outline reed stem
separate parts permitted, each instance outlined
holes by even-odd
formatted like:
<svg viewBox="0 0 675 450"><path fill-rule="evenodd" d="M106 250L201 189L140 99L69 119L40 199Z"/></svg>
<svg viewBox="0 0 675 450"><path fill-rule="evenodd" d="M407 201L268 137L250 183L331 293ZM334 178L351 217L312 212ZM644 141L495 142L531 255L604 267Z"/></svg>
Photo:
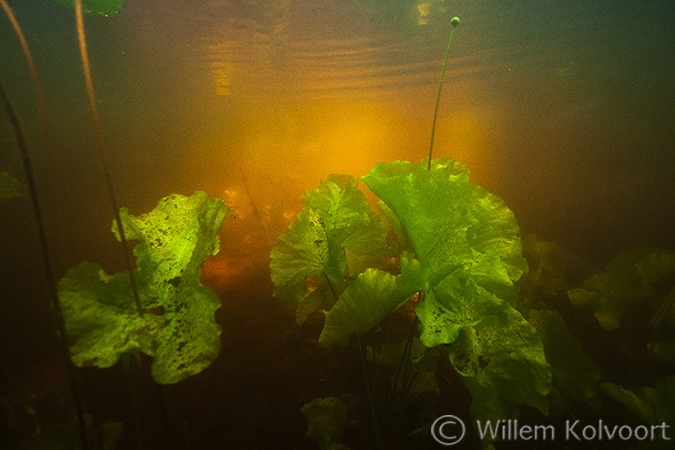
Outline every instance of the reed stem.
<svg viewBox="0 0 675 450"><path fill-rule="evenodd" d="M80 443L82 449L87 450L86 425L84 419L83 409L81 404L75 382L75 376L72 364L70 351L67 341L66 329L58 293L56 279L50 257L49 248L42 213L42 209L38 198L32 161L28 152L24 136L17 116L9 100L3 84L0 79L0 97L6 108L13 126L17 139L25 174L33 211L38 229L38 239L41 250L49 292L56 319L61 349L66 365L67 377L71 392L78 422Z"/></svg>
<svg viewBox="0 0 675 450"><path fill-rule="evenodd" d="M98 112L92 80L83 22L82 0L76 0L75 5L77 29L80 51L88 97L96 135L98 154L104 173L110 201L113 210L114 218L118 229L123 251L125 261L129 274L131 286L136 308L139 315L143 314L137 283L123 226L108 161L107 153L105 148L102 129Z"/></svg>
<svg viewBox="0 0 675 450"><path fill-rule="evenodd" d="M452 27L451 33L449 39L444 61L440 78L438 92L435 107L434 117L433 119L428 160L428 170L431 170L432 158L435 134L437 119L441 96L442 88L448 60L454 36L455 30L460 20L458 17L454 17L451 21Z"/></svg>

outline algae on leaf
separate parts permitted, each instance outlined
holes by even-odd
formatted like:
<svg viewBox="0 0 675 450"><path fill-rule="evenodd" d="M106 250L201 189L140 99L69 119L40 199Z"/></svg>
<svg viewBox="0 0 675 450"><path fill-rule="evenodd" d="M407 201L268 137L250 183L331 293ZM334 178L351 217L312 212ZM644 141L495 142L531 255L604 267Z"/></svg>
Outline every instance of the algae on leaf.
<svg viewBox="0 0 675 450"><path fill-rule="evenodd" d="M542 343L533 326L527 322L517 310L509 307L492 320L485 321L477 327L463 327L453 345L443 347L456 370L472 396L471 416L475 420L497 420L514 419L518 417L518 406L523 404L537 408L545 415L548 411L548 402L547 398L551 381L551 370L545 358Z"/></svg>
<svg viewBox="0 0 675 450"><path fill-rule="evenodd" d="M151 372L158 383L167 384L175 383L202 371L217 357L220 349L220 327L215 321L214 314L220 303L216 294L198 281L203 261L219 251L218 231L229 208L219 199L214 199L199 190L189 198L175 194L162 199L152 212L136 217L129 215L125 207L120 211L127 239L136 239L141 242L133 249L137 260L136 278L143 312L140 316L135 308L129 274L125 272L110 276L105 274L100 265L86 262L68 271L58 285L68 336L72 343L71 351L74 364L81 366L110 367L127 351L140 351L154 357ZM113 231L119 240L118 228L113 222Z"/></svg>

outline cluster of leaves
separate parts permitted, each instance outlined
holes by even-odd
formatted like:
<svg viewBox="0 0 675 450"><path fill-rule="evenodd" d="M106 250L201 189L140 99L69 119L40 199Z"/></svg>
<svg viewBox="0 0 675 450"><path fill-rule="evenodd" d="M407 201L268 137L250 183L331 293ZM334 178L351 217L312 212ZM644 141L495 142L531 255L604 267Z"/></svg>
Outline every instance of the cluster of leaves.
<svg viewBox="0 0 675 450"><path fill-rule="evenodd" d="M665 250L649 248L642 248L621 253L606 266L606 273L593 275L585 281L581 287L569 291L568 295L573 304L578 307L593 307L598 321L605 330L614 330L620 328L620 318L632 308L654 298L657 294L655 286L658 282L675 274L675 252ZM667 315L668 321L673 324L672 298L663 304L663 309L655 319L660 322ZM671 292L671 297L675 294Z"/></svg>
<svg viewBox="0 0 675 450"><path fill-rule="evenodd" d="M380 347L379 352L368 346L367 360L397 368L393 389L399 388L404 359L412 361L419 382L426 377L427 387L409 387L409 392L436 389L434 354L448 358L474 399L471 408L473 420L503 420L517 418L519 405L531 405L544 413L563 414L570 402L584 402L596 410L601 407L600 391L620 402L648 425L675 420L672 402L675 377L663 377L652 387L625 389L619 384L601 383L600 370L584 351L581 342L570 334L561 314L546 304L545 300L566 292L574 307L593 308L599 324L607 330L619 329L622 317L634 308L654 308L650 324L655 338L647 345L655 358L675 366L675 288L663 292L663 283L675 276L675 252L657 249L640 249L624 253L608 264L606 273L592 276L579 288L569 290L565 275L565 257L558 246L527 235L521 242L517 221L502 200L470 182L468 169L452 159L434 160L429 171L424 160L418 165L403 161L378 165L361 179L381 200L373 211L353 176L333 175L302 197L307 207L280 237L271 255L270 268L277 299L297 305L298 324L318 310L326 316L318 344L347 346L352 335L360 336L379 327L388 316L411 300L414 305L419 338ZM314 399L302 409L311 424L308 434L319 441L321 448L345 448L336 443L347 421L348 406L341 398Z"/></svg>
<svg viewBox="0 0 675 450"><path fill-rule="evenodd" d="M538 330L546 351L546 357L552 367L554 382L550 401L552 410L560 410L571 406L568 400L586 403L594 409L601 410L603 401L600 391L620 403L646 426L675 423L675 377L671 375L675 364L675 251L656 248L641 248L623 252L608 263L604 273L593 274L577 288L569 289L565 280L565 265L561 250L557 245L528 237L524 248L531 266L530 276L521 294L521 300L530 306L536 302L532 298L545 299L563 290L574 307L581 309L591 309L602 329L616 337L622 332L634 343L632 348L625 349L628 353L647 354L643 362L650 365L652 370L640 370L640 380L627 380L628 389L618 383L602 382L599 369L583 351L578 340L555 330L565 326L559 313L544 307L530 312L530 320ZM640 444L638 448L671 448L666 440L656 439ZM639 385L646 381L651 386ZM621 347L612 339L615 346Z"/></svg>
<svg viewBox="0 0 675 450"><path fill-rule="evenodd" d="M125 352L142 352L154 358L151 370L155 380L162 384L172 384L198 373L210 365L219 353L221 328L215 321L215 310L221 305L217 295L198 281L203 261L219 251L218 231L229 209L221 200L212 198L199 190L190 197L175 194L162 199L152 212L136 217L129 215L126 207L120 211L126 238L140 242L133 250L138 262L135 275L142 311L136 309L129 272L107 275L99 264L85 262L69 270L57 285L73 361L78 366L111 367ZM112 232L120 239L118 227L113 223Z"/></svg>
<svg viewBox="0 0 675 450"><path fill-rule="evenodd" d="M501 199L469 181L469 171L453 159L433 160L429 171L425 160L418 165L404 161L378 165L362 178L367 187L380 198L379 213L371 209L365 196L357 187L359 180L346 176L329 176L317 190L308 191L303 197L306 207L280 237L271 254L270 268L277 298L288 303L298 303L298 322L302 321L313 311L324 311L325 323L318 343L323 346L347 345L353 333L362 334L377 327L384 319L418 293L424 294L414 308L419 321L419 339L426 348L438 348L453 365L473 397L472 414L475 419L490 420L517 418L518 405L531 405L546 414L548 407L547 397L552 376L538 332L518 310L519 287L528 269L522 250L516 218ZM373 359L385 358L374 354Z"/></svg>
<svg viewBox="0 0 675 450"><path fill-rule="evenodd" d="M639 310L651 317L646 325L651 331L646 347L636 351L647 351L651 360L670 367L670 374L675 366L675 251L653 248L641 248L621 253L607 265L605 273L591 276L579 288L568 291L568 296L575 306L583 308L594 308L594 314L602 328L608 331L616 331L630 323L634 329L641 324L632 323L631 313ZM671 424L675 422L675 376L666 375L654 381L654 387L644 386L625 388L617 383L600 383L602 391L622 404L646 425ZM670 444L658 439L643 448L668 448Z"/></svg>

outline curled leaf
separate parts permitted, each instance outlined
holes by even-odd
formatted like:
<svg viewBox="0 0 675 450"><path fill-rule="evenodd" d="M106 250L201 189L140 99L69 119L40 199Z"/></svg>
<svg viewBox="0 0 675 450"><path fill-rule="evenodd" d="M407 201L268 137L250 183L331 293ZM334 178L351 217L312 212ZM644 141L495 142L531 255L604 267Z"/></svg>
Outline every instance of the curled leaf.
<svg viewBox="0 0 675 450"><path fill-rule="evenodd" d="M136 217L129 215L125 208L120 212L127 238L141 241L134 249L137 260L136 278L142 310L140 315L136 309L128 271L110 276L105 273L100 265L86 262L68 271L58 284L58 288L73 361L77 366L109 367L117 361L122 353L140 351L153 357L152 374L156 381L163 384L175 383L202 371L217 357L220 349L220 327L215 321L215 310L221 305L217 295L198 281L203 262L219 250L218 230L228 210L221 200L212 198L203 192L198 191L190 197L172 195L161 200L152 212ZM117 235L117 227L113 224L113 231Z"/></svg>

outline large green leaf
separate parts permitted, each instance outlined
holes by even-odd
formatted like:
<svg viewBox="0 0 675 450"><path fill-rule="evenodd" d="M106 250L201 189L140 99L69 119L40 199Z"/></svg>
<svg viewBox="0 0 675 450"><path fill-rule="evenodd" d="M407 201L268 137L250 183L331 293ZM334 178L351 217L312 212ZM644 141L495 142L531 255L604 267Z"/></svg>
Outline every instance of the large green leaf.
<svg viewBox="0 0 675 450"><path fill-rule="evenodd" d="M427 290L424 300L415 307L421 329L420 340L428 347L442 346L475 399L472 408L474 419L498 419L516 417L518 405L526 404L547 412L548 404L546 397L550 388L551 371L546 361L542 344L535 330L516 309L518 296L518 283L527 271L527 264L522 255L518 226L514 216L501 199L468 181L468 171L453 160L436 160L429 171L424 163L416 165L403 161L379 165L362 178L368 186L393 211L400 224L404 242L417 256L402 264L402 276L415 280L409 284Z"/></svg>
<svg viewBox="0 0 675 450"><path fill-rule="evenodd" d="M349 285L331 308L327 311L323 330L318 343L323 346L329 346L334 344L347 345L350 335L355 332L362 334L374 328L390 314L399 308L415 293L425 288L429 274L410 253L404 252L401 256L401 262L402 274L395 276L386 271L370 268L351 279Z"/></svg>
<svg viewBox="0 0 675 450"><path fill-rule="evenodd" d="M211 198L203 192L198 191L190 197L172 195L161 200L152 212L136 217L129 215L126 209L122 209L121 216L127 239L136 239L140 241L134 250L137 260L136 278L143 314L139 315L135 306L128 271L111 276L105 274L99 264L84 263L68 271L58 286L74 363L79 366L109 367L117 361L123 352L140 351L154 357L152 373L157 382L167 384L178 382L203 370L217 357L220 347L220 327L215 321L214 312L221 305L216 294L199 283L199 276L203 262L219 250L218 230L228 210L221 200ZM113 223L113 232L119 237L117 226Z"/></svg>
<svg viewBox="0 0 675 450"><path fill-rule="evenodd" d="M427 346L441 346L473 396L472 418L482 420L495 420L515 418L518 404L527 404L547 412L548 404L546 399L551 379L551 371L546 360L542 344L535 330L510 303L500 297L499 293L507 290L510 280L496 253L487 252L476 260L472 266L465 267L448 276L427 293L426 298L415 308L421 324L420 340ZM487 277L490 272L494 277Z"/></svg>
<svg viewBox="0 0 675 450"><path fill-rule="evenodd" d="M598 368L583 350L579 341L570 334L561 316L557 312L549 310L531 310L529 319L531 324L536 328L544 346L547 361L551 366L553 376L558 389L574 399L586 400L594 397L597 393L599 386L600 373Z"/></svg>
<svg viewBox="0 0 675 450"><path fill-rule="evenodd" d="M636 304L655 297L656 293L654 284L662 279L675 273L675 251L649 248L641 248L622 253L614 259L607 265L605 274L596 274L584 281L581 288L568 290L568 295L573 304L578 307L595 307L595 315L601 326L607 330L619 329L621 316Z"/></svg>
<svg viewBox="0 0 675 450"><path fill-rule="evenodd" d="M472 268L481 273L491 270L496 274L502 271L502 277L511 282L505 270L501 267L499 258L492 252L477 260L473 266L468 266L454 272L428 291L424 301L417 305L416 312L420 320L421 333L420 338L424 344L430 347L453 343L462 329L466 327L476 327L487 321L494 321L497 315L512 306L477 283L482 280L480 275L475 279L472 275Z"/></svg>
<svg viewBox="0 0 675 450"><path fill-rule="evenodd" d="M86 366L109 367L116 363L122 353L138 350L150 355L154 355L153 342L159 327L164 326L166 321L163 317L151 314L139 315L135 308L128 272L120 273L113 276L107 275L99 264L84 262L68 271L58 284L59 296L61 303L67 332L71 345L72 360L78 367Z"/></svg>
<svg viewBox="0 0 675 450"><path fill-rule="evenodd" d="M491 250L498 254L511 279L516 283L527 271L527 264L522 255L518 224L513 214L501 199L479 186L469 182L469 172L464 166L452 159L433 160L432 169L428 170L424 160L418 165L405 161L396 161L388 164L380 163L362 178L368 187L394 212L419 259L431 271L430 285L433 286L452 272L474 260L476 256Z"/></svg>
<svg viewBox="0 0 675 450"><path fill-rule="evenodd" d="M450 158L433 161L432 169L428 171L424 161L417 165L402 160L387 164L379 164L362 179L368 186L393 211L401 226L407 243L412 246L420 262L419 274L429 274L417 283L419 289L428 289L425 300L416 307L422 330L420 339L429 347L453 342L462 328L476 326L509 305L516 306L517 292L515 285L527 270L527 264L522 255L517 223L512 213L500 198L469 182L469 172L465 167ZM488 302L486 307L467 301L468 296L473 295L477 286L486 294L494 295L506 304Z"/></svg>
<svg viewBox="0 0 675 450"><path fill-rule="evenodd" d="M290 303L296 303L307 295L307 278L328 278L335 293L346 288L345 278L348 274L344 248L349 244L353 244L361 254L386 249L384 230L370 208L364 195L357 187L358 181L352 177L341 175L332 175L316 190L310 190L303 197L306 206L289 228L282 233L270 255L271 278L275 286L274 296L280 300Z"/></svg>
<svg viewBox="0 0 675 450"><path fill-rule="evenodd" d="M340 297L336 303L326 314L325 324L319 340L319 344L326 347L334 344L347 345L351 334L355 332L364 333L378 325L381 321L404 303L417 290L415 285L401 283L402 276L397 277L387 272L375 269L367 269L366 271L358 275Z"/></svg>
<svg viewBox="0 0 675 450"><path fill-rule="evenodd" d="M518 417L518 405L522 404L532 406L546 414L548 410L547 396L551 381L551 370L545 358L543 346L535 329L522 316L516 309L508 306L489 320L484 320L476 326L466 326L461 329L454 343L443 348L472 396L473 400L471 409L473 420L490 421L513 419ZM489 303L488 297L484 297L481 303ZM493 302L500 303L494 296Z"/></svg>
<svg viewBox="0 0 675 450"><path fill-rule="evenodd" d="M675 422L675 377L669 376L658 380L654 388L646 387L639 387L629 390L624 388L620 385L612 383L601 383L600 389L625 406L630 411L645 424L650 425L663 424L661 423L671 424Z"/></svg>

